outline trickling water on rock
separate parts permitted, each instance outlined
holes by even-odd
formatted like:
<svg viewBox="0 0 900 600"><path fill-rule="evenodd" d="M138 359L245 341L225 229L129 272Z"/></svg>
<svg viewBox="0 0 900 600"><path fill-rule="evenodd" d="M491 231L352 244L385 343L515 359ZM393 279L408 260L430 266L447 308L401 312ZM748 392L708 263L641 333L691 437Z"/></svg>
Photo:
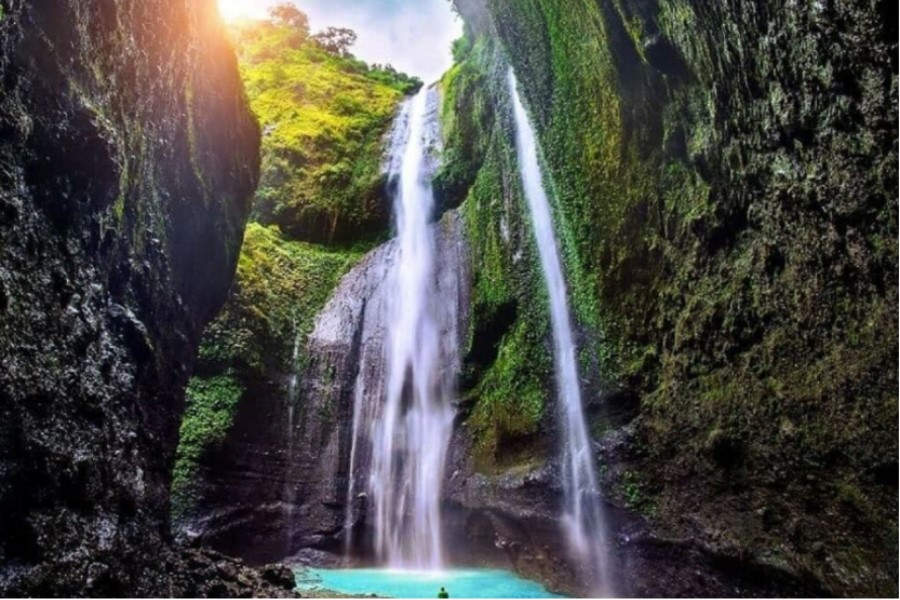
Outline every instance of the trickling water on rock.
<svg viewBox="0 0 900 600"><path fill-rule="evenodd" d="M531 215L550 303L557 390L564 424L565 440L562 465L565 500L564 524L571 549L577 558L596 571L596 592L607 597L613 595L607 551L606 529L599 499L599 488L590 441L584 417L566 285L559 251L555 237L550 205L542 181L536 137L519 94L515 76L511 68L508 76L516 126L516 142L521 176Z"/></svg>
<svg viewBox="0 0 900 600"><path fill-rule="evenodd" d="M287 456L292 458L294 451L294 442L295 406L298 400L298 388L300 367L298 363L300 354L302 338L294 322L294 340L291 357L291 366L292 372L289 377L287 399L287 416L285 436L287 443ZM289 478L285 477L283 488L284 519L286 523L293 522L294 516L293 489ZM291 531L290 527L284 527L285 547L290 549L291 541Z"/></svg>

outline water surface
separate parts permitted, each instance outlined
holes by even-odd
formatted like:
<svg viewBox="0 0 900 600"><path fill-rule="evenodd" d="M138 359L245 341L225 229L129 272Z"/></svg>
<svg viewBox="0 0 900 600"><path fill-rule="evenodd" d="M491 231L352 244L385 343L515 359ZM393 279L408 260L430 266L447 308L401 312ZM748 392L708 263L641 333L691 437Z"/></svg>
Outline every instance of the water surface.
<svg viewBox="0 0 900 600"><path fill-rule="evenodd" d="M445 587L451 598L562 598L549 592L539 583L523 579L508 571L492 569L453 569L439 572L386 569L326 569L310 568L296 570L298 591L315 594L316 589L331 590L350 595L376 595L382 597L413 598L436 598L441 587Z"/></svg>

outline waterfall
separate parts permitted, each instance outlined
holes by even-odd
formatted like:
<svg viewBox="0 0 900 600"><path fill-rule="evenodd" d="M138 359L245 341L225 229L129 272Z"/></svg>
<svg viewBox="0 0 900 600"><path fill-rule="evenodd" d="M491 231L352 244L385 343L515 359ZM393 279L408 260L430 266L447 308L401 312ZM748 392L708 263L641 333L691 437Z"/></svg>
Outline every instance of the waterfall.
<svg viewBox="0 0 900 600"><path fill-rule="evenodd" d="M292 327L294 334L294 339L290 365L291 372L288 382L287 405L286 437L287 443L286 455L287 471L290 474L290 463L294 458L294 446L295 406L298 401L299 361L302 337L294 321ZM289 474L285 479L282 494L282 500L284 507L284 514L285 522L289 524L294 520L294 488ZM290 551L292 531L290 527L285 527L285 547Z"/></svg>
<svg viewBox="0 0 900 600"><path fill-rule="evenodd" d="M508 78L516 126L516 141L520 173L531 216L550 303L557 391L565 437L562 465L565 507L562 521L572 554L595 573L598 593L608 597L613 594L608 561L605 523L600 503L598 481L582 403L575 346L562 263L555 236L550 206L542 180L536 136L519 94L514 71L510 69Z"/></svg>
<svg viewBox="0 0 900 600"><path fill-rule="evenodd" d="M433 150L440 145L438 126L438 95L435 89L424 89L405 104L395 126L390 149L389 176L392 184L397 235L392 244L385 298L376 303L383 309L384 348L381 361L364 357L354 393L353 437L348 495L347 535L351 534L354 496L358 473L368 471L367 496L377 558L393 567L436 569L443 567L443 556L440 503L447 453L454 419L453 396L455 380L459 369L456 299L440 298L441 276L436 270L436 227L430 222L435 209L431 179L435 168ZM383 370L373 377L373 373L379 362Z"/></svg>
<svg viewBox="0 0 900 600"><path fill-rule="evenodd" d="M349 470L345 509L344 528L345 535L344 546L345 556L349 558L353 550L353 531L356 495L357 491L355 474L358 461L357 455L359 451L358 444L359 434L362 423L364 406L364 399L363 395L364 385L363 381L365 365L361 363L354 387L354 402L353 409L351 447L349 462Z"/></svg>

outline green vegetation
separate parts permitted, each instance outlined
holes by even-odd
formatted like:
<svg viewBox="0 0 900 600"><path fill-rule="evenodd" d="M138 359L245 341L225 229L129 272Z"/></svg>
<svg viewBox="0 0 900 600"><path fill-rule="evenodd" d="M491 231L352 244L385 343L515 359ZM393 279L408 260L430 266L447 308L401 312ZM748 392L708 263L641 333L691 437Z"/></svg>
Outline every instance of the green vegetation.
<svg viewBox="0 0 900 600"><path fill-rule="evenodd" d="M189 507L193 481L195 477L197 464L204 449L223 441L232 422L234 413L243 393L243 389L230 370L222 375L211 377L193 377L186 390L186 406L180 431L180 438L173 475L173 511L177 516Z"/></svg>
<svg viewBox="0 0 900 600"><path fill-rule="evenodd" d="M635 218L646 209L645 204L655 190L652 169L640 160L637 138L628 135L626 114L610 45L605 43L607 27L600 4L586 0L564 3L553 0L498 1L497 22L506 36L517 36L539 51L530 55L512 51L509 56L523 85L522 91L535 119L547 168L552 176L555 216L571 289L573 309L580 324L594 328L597 345L587 349L598 363L600 372L609 383L631 378L630 368L641 365L645 349L628 339L636 324L648 318L648 308L640 305L647 283L655 277L656 262L644 247L652 230Z"/></svg>
<svg viewBox="0 0 900 600"><path fill-rule="evenodd" d="M474 40L470 32L454 45L454 54L458 62L441 81L444 96L442 117L445 140L445 161L436 184L448 205L463 202L462 210L473 263L472 315L467 350L469 357L466 366L467 396L475 400L468 423L476 435L476 467L486 472L544 458L539 447L526 456L511 456L508 449L517 441L537 434L545 417L552 367L546 342L549 329L549 316L536 250L527 219L528 213L519 178L504 175L516 172L516 159L510 121L495 110L509 101L501 78L494 77L504 66L499 50L487 37Z"/></svg>
<svg viewBox="0 0 900 600"><path fill-rule="evenodd" d="M220 315L208 327L199 353L204 372L220 373L213 376L195 376L188 386L188 407L184 416L173 484L175 507L182 511L187 510L191 492L191 480L204 449L212 447L222 439L231 425L244 380L294 372L302 368L302 353L294 364L295 343L302 349L314 323L314 318L324 305L342 276L354 266L363 255L361 251L329 248L285 239L276 227L251 223L247 228L234 286L228 302Z"/></svg>
<svg viewBox="0 0 900 600"><path fill-rule="evenodd" d="M484 67L490 63L495 48L483 38L475 45L470 34L454 42L453 53L457 63L445 75L440 83L445 97L442 108L442 127L445 140L445 152L440 170L436 175L434 183L436 194L446 205L452 205L464 199L472 184L484 159L494 118L494 107L490 97L486 92L489 85L488 75Z"/></svg>
<svg viewBox="0 0 900 600"><path fill-rule="evenodd" d="M352 31L331 28L311 37L303 15L283 14L270 21L236 24L233 35L249 100L263 130L262 171L254 212L257 221L278 225L292 238L325 243L354 241L366 236L374 240L388 228L390 214L381 167L383 141L402 96L417 89L422 83L387 66L370 66L350 55L348 49L355 36Z"/></svg>
<svg viewBox="0 0 900 600"><path fill-rule="evenodd" d="M527 40L529 53L505 53L491 35L468 28L465 36L454 44L455 65L442 82L445 95L443 117L446 142L445 163L438 176L437 189L448 197L468 195L463 209L475 264L474 331L482 330L500 306L516 306L517 321L501 336L496 360L474 376L476 404L470 422L477 434L480 467L489 469L502 452L502 441L539 432L545 411L553 371L547 346L549 327L545 295L517 174L505 74L512 58L537 123L555 126L539 128L546 167L553 176L551 194L577 320L592 331L580 355L585 374L602 373L606 382L615 383L645 369L656 359L654 347L635 343L626 337L632 313L600 311L603 301L616 297L628 303L629 285L641 283L628 259L628 239L642 238L642 230L619 229L626 216L636 209L652 180L637 158L637 148L626 140L609 49L600 45L601 11L594 3L583 12L569 11L556 3L525 0L515 3L495 2L495 24L516 40Z"/></svg>
<svg viewBox="0 0 900 600"><path fill-rule="evenodd" d="M896 144L896 114L889 91L895 75L878 66L887 47L863 49L826 32L797 26L805 17L802 9L789 9L776 29L786 42L778 48L761 48L751 41L773 32L718 8L701 9L690 1L493 0L474 7L461 3L471 31L453 48L458 64L446 79L445 119L465 133L448 144L447 188L473 186L466 203L481 195L480 207L466 206L476 261L476 301L502 307L529 278L512 270L508 248L520 246L515 220L505 214L519 199L507 185L516 175L503 160L503 125L480 126L452 109L477 110L478 94L461 93L479 74L493 122L504 123L505 99L497 88L511 62L540 139L577 322L582 326L580 359L584 375L607 391L622 389L641 398L634 443L647 453L620 485L623 501L680 532L686 510L709 531L721 531L748 555L778 547L771 559L814 573L836 589L894 595L896 564L883 561L896 551L896 504L896 455L897 417L897 261ZM791 531L746 515L734 507L759 503L776 505L785 523L801 519L846 571L836 576L802 547L781 544ZM471 421L490 438L519 428L492 404L517 403L531 395L509 385L489 403L479 397ZM841 22L860 39L880 36L871 8L853 7ZM860 91L858 99L820 102L837 72ZM477 382L485 385L517 364L502 351ZM521 339L516 322L502 337L524 355L538 341ZM863 582L847 574L863 563L882 579ZM716 496L696 505L696 487L716 490ZM884 119L862 116L864 106L881 106ZM722 52L722 30L739 49ZM885 531L893 533L881 547L870 542ZM484 51L498 56L493 63L476 58ZM476 321L492 314L475 305ZM503 222L508 237L491 230ZM823 55L841 58L821 65Z"/></svg>
<svg viewBox="0 0 900 600"><path fill-rule="evenodd" d="M200 352L201 359L210 363L239 365L262 374L269 372L291 372L296 366L291 364L292 350L296 339L303 339L310 333L315 316L323 306L341 278L364 254L360 251L331 248L284 239L276 227L251 223L247 229L230 300L222 312L208 328Z"/></svg>
<svg viewBox="0 0 900 600"><path fill-rule="evenodd" d="M640 474L635 471L629 470L624 472L620 485L620 490L624 497L625 503L629 508L647 516L654 516L656 509L652 496L648 493L646 481L645 483Z"/></svg>

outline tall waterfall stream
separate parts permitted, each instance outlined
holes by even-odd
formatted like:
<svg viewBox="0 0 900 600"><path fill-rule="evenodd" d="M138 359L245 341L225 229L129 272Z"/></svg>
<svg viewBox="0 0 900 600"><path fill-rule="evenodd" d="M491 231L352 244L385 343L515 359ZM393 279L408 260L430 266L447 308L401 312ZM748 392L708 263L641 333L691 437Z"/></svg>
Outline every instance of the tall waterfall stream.
<svg viewBox="0 0 900 600"><path fill-rule="evenodd" d="M431 181L437 160L433 151L441 146L438 119L438 91L429 87L405 103L395 124L390 143L388 172L393 193L397 236L386 249L384 283L364 308L378 325L369 328L375 347L362 352L355 386L346 525L347 545L351 548L356 499L364 495L375 554L380 563L396 568L435 570L445 567L441 514L442 487L455 414L453 403L460 366L458 303L449 297L459 282L447 280L456 266L442 264L433 223L434 197ZM542 178L536 137L519 94L514 74L510 70L509 83L514 112L518 161L549 299L559 411L565 441L561 459L564 500L561 522L571 553L595 577L595 594L613 596L604 518L600 502L599 485L581 397L576 350L565 279L549 201Z"/></svg>
<svg viewBox="0 0 900 600"><path fill-rule="evenodd" d="M607 551L606 528L599 498L599 486L581 398L576 352L566 286L560 254L555 236L550 205L543 183L539 161L537 139L520 96L514 72L510 70L508 78L516 126L516 143L521 177L530 211L550 304L557 392L563 421L565 442L562 461L565 508L563 523L572 552L591 570L596 572L596 593L605 596L613 596Z"/></svg>
<svg viewBox="0 0 900 600"><path fill-rule="evenodd" d="M387 276L387 297L385 302L384 389L375 394L365 392L366 378L359 378L355 395L351 472L361 468L360 443L368 446L369 461L367 495L371 503L375 551L380 560L393 567L438 569L444 566L440 505L446 458L452 430L454 410L452 403L459 362L456 303L439 298L434 231L431 221L435 206L431 181L434 165L432 151L440 145L437 90L425 88L404 106L393 135L390 151L390 179L395 190L394 207L397 232L395 253Z"/></svg>

